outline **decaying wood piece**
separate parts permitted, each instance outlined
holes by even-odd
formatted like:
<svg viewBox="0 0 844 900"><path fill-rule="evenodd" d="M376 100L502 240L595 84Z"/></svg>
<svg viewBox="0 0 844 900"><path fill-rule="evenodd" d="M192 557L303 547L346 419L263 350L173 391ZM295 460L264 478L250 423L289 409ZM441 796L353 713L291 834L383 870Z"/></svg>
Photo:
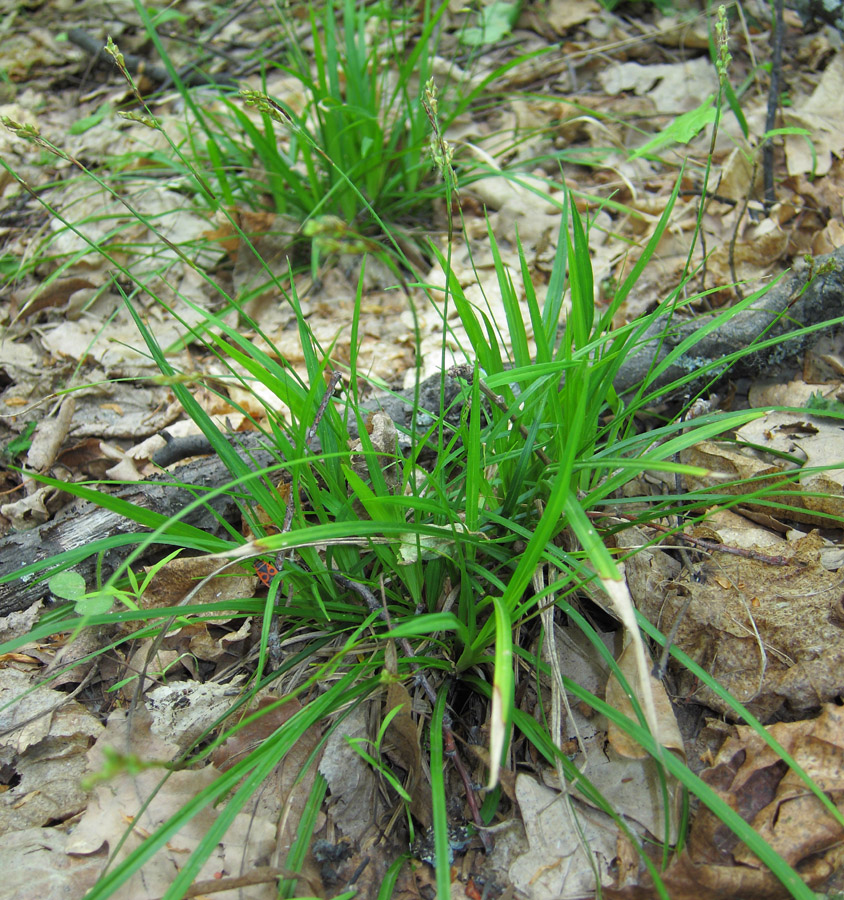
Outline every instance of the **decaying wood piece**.
<svg viewBox="0 0 844 900"><path fill-rule="evenodd" d="M29 564L71 551L89 547L92 553L74 566L90 587L94 582L97 560L96 543L112 536L148 533L149 529L115 513L89 502L78 502L63 511L53 520L31 530L9 534L0 541L0 575L11 573ZM220 487L232 479L219 457L211 456L192 462L161 478L161 483L149 482L130 485L114 492L115 496L168 517L176 515L196 499L199 493L173 486L175 481L204 490ZM0 584L0 617L25 609L50 594L45 580L36 582L36 575ZM239 521L239 510L233 498L226 493L187 514L180 520L211 534L220 534L223 530L217 515L235 525ZM135 541L113 549L104 554L101 575L106 579L135 548ZM257 450L249 454L256 468L272 465L274 459L268 451ZM151 552L160 552L160 547L150 547Z"/></svg>
<svg viewBox="0 0 844 900"><path fill-rule="evenodd" d="M679 356L650 386L650 392L666 387L679 378L712 365L716 367L685 387L693 391L725 374L730 377L778 376L801 363L804 354L825 331L785 338L789 333L841 317L844 313L844 251L843 247L830 254L816 258L813 266L816 274L807 288L808 270L786 275L757 301L693 345L688 352ZM615 379L614 386L619 395L631 391L644 379L650 369L690 336L702 331L719 313L710 313L686 321L664 317L657 319L643 336L639 347L626 358ZM437 374L423 381L419 387L418 431L427 430L439 407L440 383L445 378L444 396L446 408L451 407L454 420L459 419L459 404L453 402L461 390L451 376ZM382 409L402 428L410 429L415 391L411 388L388 395L378 395L363 405L366 410ZM719 372L717 364L736 351L755 342L764 331L766 338L784 338L781 343L750 354L735 362L728 372L724 364Z"/></svg>
<svg viewBox="0 0 844 900"><path fill-rule="evenodd" d="M726 324L704 337L676 360L652 385L651 390L667 386L676 379L720 361L757 340L764 331L765 339L785 337L791 332L841 317L844 312L844 247L814 260L815 276L807 286L808 270L787 275L746 309L738 313ZM663 359L687 338L707 327L718 313L712 313L684 322L669 322L665 317L656 320L646 334L641 349L630 355L622 366L613 384L620 395L627 392L643 379L655 362ZM785 369L799 365L803 355L818 339L823 331L790 337L775 346L749 354L737 361L728 372L729 377L779 376ZM716 368L703 377L709 382L719 374Z"/></svg>

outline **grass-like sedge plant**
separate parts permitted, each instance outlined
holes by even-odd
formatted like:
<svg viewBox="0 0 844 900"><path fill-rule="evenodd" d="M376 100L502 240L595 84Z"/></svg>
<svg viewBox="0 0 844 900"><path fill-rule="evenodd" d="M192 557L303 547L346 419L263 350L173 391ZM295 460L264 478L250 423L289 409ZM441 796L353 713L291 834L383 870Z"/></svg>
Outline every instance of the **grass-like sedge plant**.
<svg viewBox="0 0 844 900"><path fill-rule="evenodd" d="M66 488L147 525L151 531L137 538L136 555L158 543L235 559L259 552L287 552L289 561L282 573L286 603L281 639L318 629L311 672L295 693L322 684L308 708L181 811L100 881L91 897L106 897L204 805L226 798L227 815L209 832L166 896L178 897L222 836L222 827L313 722L333 722L353 699L381 691L386 642L399 639L424 650L400 658L398 675L411 679L419 667L439 690L431 722L431 752L441 752L445 668L493 702L498 749L495 765L507 764L511 729L516 728L610 815L617 815L535 722L513 707L512 670L514 655L548 674L547 664L511 638L535 616L548 596L579 623L617 677L624 677L577 607L577 590L601 584L613 595L620 584L614 560L586 513L604 508L611 495L642 469L676 470L675 452L761 414L757 410L665 425L658 436L637 434L633 415L654 396L645 381L631 403L614 395L613 376L654 319L679 301L675 291L648 317L611 332L612 309L599 315L594 308L584 223L570 204L570 221L562 223L554 274L541 302L529 288L527 302L537 350L531 355L526 327L505 265L498 269L514 353L510 358L490 316L470 303L453 277L446 285L472 343L462 349L476 364L458 374L465 378L464 415L454 431L438 420L425 434L412 433L410 454L395 457L402 490L388 488L381 454L367 450L368 476L357 474L347 450L347 417L360 411L330 402L317 428L321 451L307 451L306 435L322 404L329 353L314 340L302 315L298 319L309 368L304 380L220 318L209 315L198 339L243 387L259 382L291 412L282 420L268 404L266 423L256 422L280 455L272 470L287 472L295 501L290 528L247 545L235 534L226 542L79 485ZM217 490L237 492L256 534L265 520L284 523L288 505L253 472L211 421L138 316L139 332L183 405L230 468L233 481ZM633 722L564 677L565 689L611 718L643 744L664 766L665 792L675 778L709 805L801 896L790 870L722 801L651 738L645 708ZM39 627L29 638L126 621L128 606L122 611L90 616L68 611ZM226 602L226 614L257 617L267 643L272 612L281 599L275 584L266 599ZM334 574L384 592L390 626L338 585ZM142 636L162 629L174 614L183 622L213 611L213 605L160 610L152 619L137 611ZM308 647L270 672L263 652L242 702L280 677L307 655ZM440 836L436 848L445 860L445 784L441 766L432 766L433 809ZM80 558L67 553L5 578L69 568ZM619 304L652 253L670 214L668 210L636 269L618 292ZM119 599L133 562L132 556L105 586ZM451 612L437 611L448 583L459 594ZM545 590L531 594L529 584L540 567L547 573ZM213 746L239 726L223 724L207 735ZM580 549L566 550L559 539L567 528L577 536ZM329 663L321 661L326 631L337 647ZM208 750L200 746L175 766L205 760ZM569 295L572 309L561 327L561 299ZM422 449L434 445L433 463L421 466ZM355 650L374 641L364 663ZM496 804L487 801L481 812L492 820ZM101 652L119 650L128 639L117 639ZM639 625L659 642L659 632L640 620ZM295 286L286 285L290 302L297 309ZM326 785L318 778L315 805ZM501 401L484 403L487 390ZM108 550L108 539L90 550ZM756 721L735 704L745 721ZM350 377L359 376L352 358Z"/></svg>
<svg viewBox="0 0 844 900"><path fill-rule="evenodd" d="M138 1L136 9L167 69L184 99L187 119L180 153L205 172L216 203L228 208L270 209L298 220L305 238L313 238L316 251L326 244L345 253L378 252L370 239L383 240L388 236L383 223L390 223L389 236L399 233L399 226L430 220L437 191L424 151L428 138L428 122L418 99L436 55L438 35L447 4L436 6L426 0L418 14L370 7L352 0L333 1L307 10L314 52L305 53L294 20L279 10L278 21L281 49L260 58L264 86L280 76L296 82L301 101L296 108L275 97L256 103L261 92L221 92L218 103L204 104L184 85L157 32L154 21ZM452 84L442 111L451 118L468 105L479 89Z"/></svg>

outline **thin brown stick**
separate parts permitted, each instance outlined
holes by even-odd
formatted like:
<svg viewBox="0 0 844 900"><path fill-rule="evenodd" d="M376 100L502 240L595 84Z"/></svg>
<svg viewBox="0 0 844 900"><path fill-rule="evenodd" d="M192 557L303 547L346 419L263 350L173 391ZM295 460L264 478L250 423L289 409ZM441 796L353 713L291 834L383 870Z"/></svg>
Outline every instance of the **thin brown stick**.
<svg viewBox="0 0 844 900"><path fill-rule="evenodd" d="M216 893L276 881L282 878L288 878L292 880L304 879L308 884L309 890L313 891L316 886L301 872L297 872L283 868L267 867L267 866L255 868L250 872L240 876L226 877L197 881L181 895L185 898L193 898L208 894Z"/></svg>
<svg viewBox="0 0 844 900"><path fill-rule="evenodd" d="M776 127L776 119L780 97L780 84L782 76L782 52L784 27L783 22L783 0L774 0L774 22L771 72L766 121L766 132L770 132ZM774 150L772 139L768 138L763 147L763 165L765 197L764 202L766 213L770 211L776 200L774 181Z"/></svg>
<svg viewBox="0 0 844 900"><path fill-rule="evenodd" d="M521 435L527 440L530 436L527 428L520 424L515 416L509 414L509 409L504 398L493 391L479 377L478 382L480 390L488 400L508 416L511 422L518 428ZM459 365L451 368L447 374L453 378L462 378L471 384L475 376L473 367L465 365ZM549 468L553 465L552 461L542 449L534 447L533 451L543 464Z"/></svg>
<svg viewBox="0 0 844 900"><path fill-rule="evenodd" d="M694 597L694 593L690 591L677 615L666 638L659 660L653 667L652 674L657 680L662 681L666 674L671 647L675 642L680 625L688 610Z"/></svg>
<svg viewBox="0 0 844 900"><path fill-rule="evenodd" d="M780 555L772 556L748 549L735 547L704 539L696 538L655 522L646 522L646 526L667 534L671 534L675 537L697 548L710 552L721 552L758 561L774 566L783 566L787 565L800 566L807 565L805 561ZM634 523L638 517L630 514L616 513L606 513L598 511L587 511L587 515L591 518L603 518L612 517L621 518Z"/></svg>
<svg viewBox="0 0 844 900"><path fill-rule="evenodd" d="M324 415L330 400L341 378L341 374L335 370L330 376L326 386L326 390L321 400L314 419L305 436L305 450L310 450L312 442L315 436L319 425Z"/></svg>

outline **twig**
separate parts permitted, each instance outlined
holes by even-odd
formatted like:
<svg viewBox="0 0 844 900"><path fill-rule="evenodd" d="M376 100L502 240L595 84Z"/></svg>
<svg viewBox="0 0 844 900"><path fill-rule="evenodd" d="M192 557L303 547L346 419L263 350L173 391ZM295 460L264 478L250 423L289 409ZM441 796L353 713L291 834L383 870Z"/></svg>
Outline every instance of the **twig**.
<svg viewBox="0 0 844 900"><path fill-rule="evenodd" d="M780 85L782 74L783 16L783 0L774 0L774 22L773 47L771 77L769 90L766 123L766 132L770 132L776 127L776 119L779 103ZM765 197L764 201L766 213L770 211L776 200L774 184L774 149L772 138L768 137L763 147L763 166Z"/></svg>
<svg viewBox="0 0 844 900"><path fill-rule="evenodd" d="M218 893L254 885L269 883L284 878L306 881L310 890L315 890L315 884L306 874L283 868L263 866L255 869L241 876L214 878L194 882L181 896L185 898L194 898L207 894Z"/></svg>
<svg viewBox="0 0 844 900"><path fill-rule="evenodd" d="M687 597L673 622L670 630L665 640L658 662L654 664L652 671L652 676L661 682L666 674L671 645L675 643L676 637L679 627L689 608L694 596L693 592L689 590Z"/></svg>
<svg viewBox="0 0 844 900"><path fill-rule="evenodd" d="M91 36L81 29L73 28L66 33L69 40L92 56L96 62L111 65L114 61L106 52L102 41ZM167 71L164 67L151 64L142 57L131 54L124 54L124 60L128 71L133 75L143 74L153 81L159 84L167 83L170 77ZM198 71L190 71L183 74L182 81L187 86L212 85L231 87L237 87L237 82L224 76L218 77L210 76Z"/></svg>
<svg viewBox="0 0 844 900"><path fill-rule="evenodd" d="M710 404L706 401L703 408L698 407L699 399L691 407L687 407L686 410L681 417L681 421L685 421L703 414L704 412L708 412ZM679 551L683 565L689 573L690 577L693 577L694 572L690 558L685 549L681 547ZM682 476L678 470L674 474L675 491L679 496L683 491ZM682 533L683 524L679 512L674 518L675 526L678 533ZM678 449L673 458L675 463L679 465L680 461L680 454ZM687 394L684 401L684 407L689 403L690 396ZM684 433L689 429L683 429Z"/></svg>
<svg viewBox="0 0 844 900"><path fill-rule="evenodd" d="M754 560L773 566L783 566L787 565L800 566L808 565L803 560L785 557L781 555L773 556L742 548L734 547L720 543L690 536L668 527L654 522L648 522L647 526L663 533L669 534L699 549L711 552L721 552ZM639 520L637 516L617 512L609 513L594 511L587 511L587 515L591 518L602 518L613 517L620 518L633 522ZM661 546L660 549L672 549Z"/></svg>
<svg viewBox="0 0 844 900"><path fill-rule="evenodd" d="M305 449L310 451L312 442L316 434L317 429L323 417L329 402L341 378L341 373L334 371L331 375L313 421L306 434L305 439Z"/></svg>
<svg viewBox="0 0 844 900"><path fill-rule="evenodd" d="M510 420L519 430L521 435L527 440L529 436L528 430L518 420L514 415L509 414L509 409L503 397L493 391L479 377L478 382L479 388L486 398L508 416ZM471 384L475 376L474 369L467 365L458 365L453 367L448 371L448 375L453 378L462 378ZM542 449L534 446L533 451L543 464L547 467L553 466L552 461Z"/></svg>
<svg viewBox="0 0 844 900"><path fill-rule="evenodd" d="M727 197L716 192L709 192L706 196L711 200L733 207L738 205L738 201L732 198ZM702 194L702 189L698 188L692 189L682 189L678 192L679 196L690 197L700 197Z"/></svg>

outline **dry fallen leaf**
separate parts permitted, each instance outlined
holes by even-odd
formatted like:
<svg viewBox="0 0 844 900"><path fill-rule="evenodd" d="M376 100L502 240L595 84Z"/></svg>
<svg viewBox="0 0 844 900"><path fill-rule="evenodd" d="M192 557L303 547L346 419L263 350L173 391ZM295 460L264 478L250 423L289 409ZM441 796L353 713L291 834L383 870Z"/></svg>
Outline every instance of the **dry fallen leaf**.
<svg viewBox="0 0 844 900"><path fill-rule="evenodd" d="M400 705L401 709L392 719L385 735L388 743L384 748L384 753L408 774L403 785L412 799L410 810L424 829L431 825L431 810L430 787L423 781L422 756L418 732L411 713L412 703L410 695L405 687L397 682L391 682L388 688L384 709L384 716Z"/></svg>
<svg viewBox="0 0 844 900"><path fill-rule="evenodd" d="M628 583L640 612L664 632L669 632L690 591L692 599L677 631L676 644L764 722L787 708L794 715L811 710L844 692L844 611L841 607L840 575L823 568L818 555L825 542L815 532L792 543L782 541L762 547L761 554L788 556L795 564L778 566L756 559L718 552L696 567L699 581L689 585L687 573L679 573L677 563L663 551L652 547L637 553L625 562ZM685 669L676 670L677 694L732 716L730 709L719 697ZM622 542L646 543L631 531L620 537Z"/></svg>
<svg viewBox="0 0 844 900"><path fill-rule="evenodd" d="M600 15L603 11L602 7L594 0L550 0L543 12L543 17L547 17L548 24L559 34L564 34L574 26L580 24Z"/></svg>
<svg viewBox="0 0 844 900"><path fill-rule="evenodd" d="M707 57L701 57L679 63L646 65L630 62L612 65L600 71L598 77L605 91L611 94L627 91L646 96L652 102L654 110L662 114L680 114L696 108L716 89L715 71Z"/></svg>
<svg viewBox="0 0 844 900"><path fill-rule="evenodd" d="M735 727L735 736L726 740L711 766L701 777L727 798L740 798L751 793L754 799L752 804L730 799L731 803L791 866L796 866L807 858L840 844L844 836L844 826L835 821L796 773L787 766L750 726ZM826 704L818 718L803 721L775 723L767 730L785 749L825 793L839 803L844 799L844 711L835 704ZM712 846L705 836L719 826L710 813L701 813L695 827L703 836L699 841L693 830L691 847ZM757 867L762 865L747 848L734 842L731 848L722 840L719 844L722 855L731 852L737 863Z"/></svg>
<svg viewBox="0 0 844 900"><path fill-rule="evenodd" d="M516 780L517 797L530 849L512 862L509 873L513 886L532 900L556 900L561 897L578 897L594 893L596 884L593 866L597 867L602 886L611 884L610 864L615 854L617 826L609 816L583 806L574 799L569 810L566 796L540 784L530 776L522 774ZM586 856L587 848L591 858Z"/></svg>
<svg viewBox="0 0 844 900"><path fill-rule="evenodd" d="M196 681L175 681L157 686L146 693L145 702L151 716L150 729L153 733L174 743L182 750L186 750L205 733L211 734L211 726L230 711L236 698L237 689L230 684L221 684L214 682L201 683Z"/></svg>
<svg viewBox="0 0 844 900"><path fill-rule="evenodd" d="M98 881L107 858L106 849L85 857L67 856L66 847L69 837L66 831L56 827L43 828L29 828L5 834L0 849L0 866L3 872L3 895L6 900L32 900L35 896L41 900L81 900Z"/></svg>
<svg viewBox="0 0 844 900"><path fill-rule="evenodd" d="M174 815L219 777L220 772L210 765L200 769L167 773L164 768L151 768L136 774L118 774L96 785L87 809L66 846L66 852L73 857L99 856L105 844L119 862L141 844L146 836ZM112 895L118 900L152 900L165 893L182 867L187 856L194 849L221 812L210 804L192 817L143 868ZM258 866L270 857L275 843L275 822L241 811L203 866L196 879L205 881L220 872L238 874ZM147 761L172 759L179 753L176 746L151 734L146 710L137 709L131 721L131 733L125 711L117 711L110 716L107 727L89 754L91 771L100 771L104 763L103 748L107 746L125 753L133 753ZM271 900L278 895L271 883L251 886L249 896L255 900ZM237 900L241 892L225 891L214 896L220 900ZM118 840L128 833L127 840L117 849Z"/></svg>
<svg viewBox="0 0 844 900"><path fill-rule="evenodd" d="M820 82L808 99L798 99L785 112L786 124L806 128L809 132L809 136L785 135L786 158L789 174L811 173L815 176L825 175L830 171L834 156L841 160L844 155L844 124L840 115L841 97L844 90L844 52L839 51L823 72Z"/></svg>
<svg viewBox="0 0 844 900"><path fill-rule="evenodd" d="M321 733L319 726L313 725L308 728L281 762L273 769L247 809L254 810L258 816L271 822L280 821L281 825L277 838L277 858L283 860L298 834L300 821L316 777L316 766L312 763L306 771L306 765L319 744ZM212 762L220 771L225 772L266 740L289 719L303 708L295 698L282 703L268 692L250 707L250 720L214 751ZM257 718L251 718L251 713L265 711ZM310 877L315 880L319 878L314 871Z"/></svg>
<svg viewBox="0 0 844 900"><path fill-rule="evenodd" d="M779 511L778 515L802 522L822 526L828 523L829 517L844 518L844 490L839 482L832 479L836 472L807 473L796 480L785 481L786 476L794 470L780 459L762 459L756 454L735 449L735 444L725 442L703 441L680 453L682 463L708 469L706 476L685 475L684 480L687 490L714 489L723 494L742 496L776 485L779 490L770 492L766 499L787 506L788 511ZM806 417L773 413L767 420L770 424L769 433L784 416L789 422L790 449L797 449L824 425L811 425L812 416L807 413ZM844 446L844 433L832 426L827 426L827 433L837 446ZM748 500L747 507L764 513L769 512L770 506Z"/></svg>
<svg viewBox="0 0 844 900"><path fill-rule="evenodd" d="M651 676L651 685L658 718L657 722L659 729L656 736L662 746L677 753L681 758L685 759L685 749L673 709L662 682ZM633 759L644 759L649 757L648 753L622 729L610 720L608 724L608 737L613 747L621 756ZM630 697L622 687L615 674L611 673L606 688L606 702L635 722L637 718ZM642 700L638 687L639 683L638 673L629 640L617 662L621 671L631 688L636 694L636 698L641 708Z"/></svg>
<svg viewBox="0 0 844 900"><path fill-rule="evenodd" d="M319 770L326 779L332 796L330 807L333 820L341 830L342 835L358 842L366 831L374 826L383 808L382 803L378 798L377 779L369 765L348 745L347 738L371 738L368 722L368 704L361 704L332 732L326 743Z"/></svg>
<svg viewBox="0 0 844 900"><path fill-rule="evenodd" d="M92 740L104 730L100 722L77 701L68 699L66 694L43 686L33 687L38 682L30 674L8 667L0 670L0 729L6 733L0 738L0 764L3 770L3 782L9 788L0 793L0 834L68 819L85 809L87 794L79 785L87 766L87 753Z"/></svg>

